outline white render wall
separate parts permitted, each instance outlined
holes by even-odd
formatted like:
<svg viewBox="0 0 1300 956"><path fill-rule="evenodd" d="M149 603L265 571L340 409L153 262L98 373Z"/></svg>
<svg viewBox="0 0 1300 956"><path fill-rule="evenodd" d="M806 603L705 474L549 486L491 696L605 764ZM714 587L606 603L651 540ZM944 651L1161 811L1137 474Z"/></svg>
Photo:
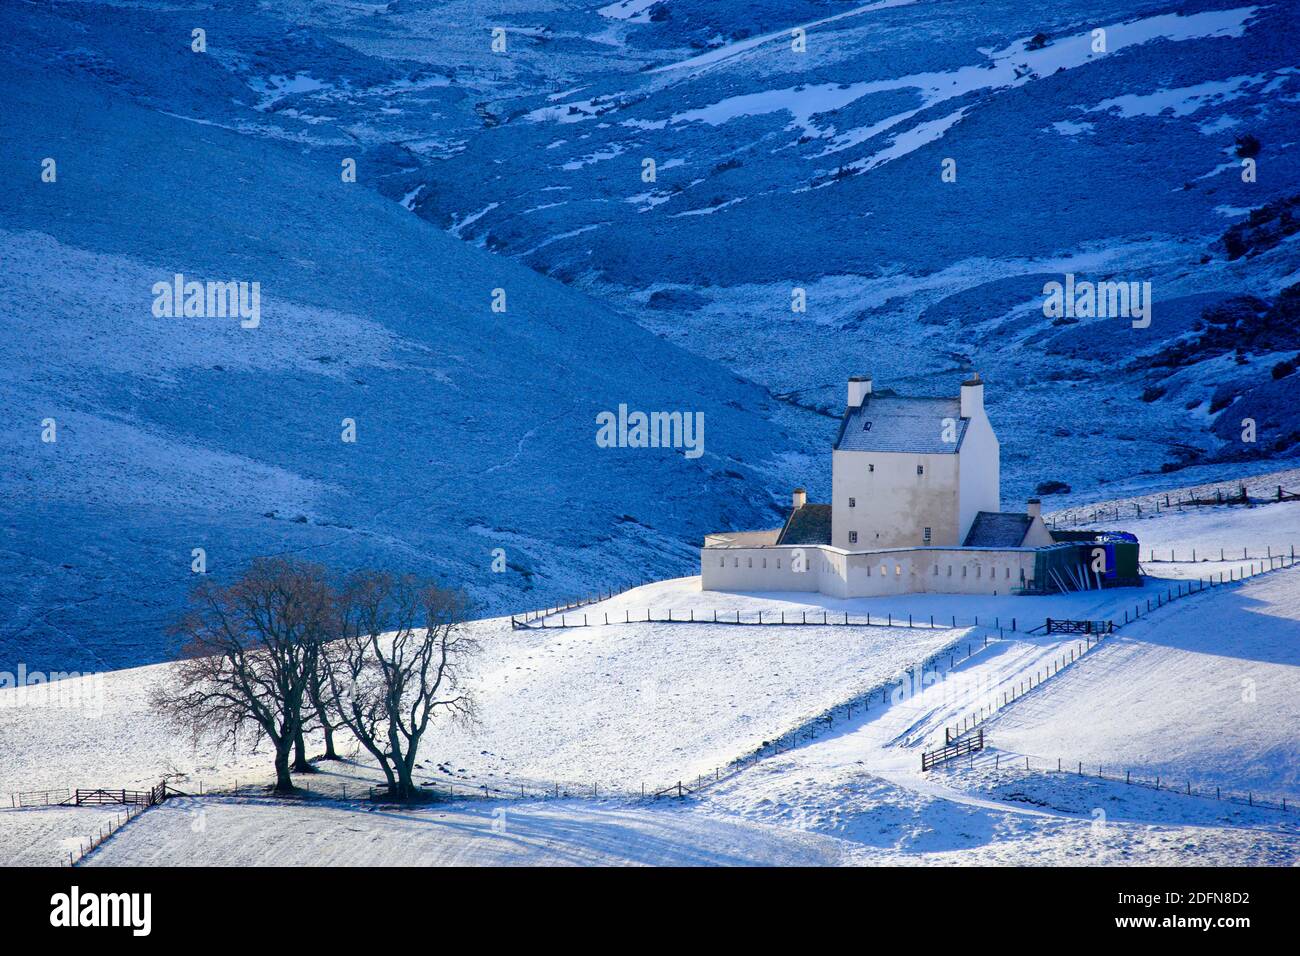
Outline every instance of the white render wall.
<svg viewBox="0 0 1300 956"><path fill-rule="evenodd" d="M832 461L832 546L844 550L924 547L924 527L931 527L931 546L957 546L965 539L958 525L959 456L955 454L918 454L834 450ZM849 531L858 531L857 543L849 541ZM849 506L850 497L855 501L854 508ZM924 473L917 474L918 465Z"/></svg>
<svg viewBox="0 0 1300 956"><path fill-rule="evenodd" d="M960 447L953 454L930 454L834 450L832 460L832 547L848 550L950 546L961 547L979 511L1000 512L1000 446L983 406L983 385L963 385L961 394L962 416L968 419ZM931 528L931 538L926 542L924 529ZM850 532L857 532L856 542L850 540Z"/></svg>
<svg viewBox="0 0 1300 956"><path fill-rule="evenodd" d="M1040 516L1034 516L1031 521L1030 527L1026 532L1022 546L1034 548L1048 546L1057 543L1055 539Z"/></svg>
<svg viewBox="0 0 1300 956"><path fill-rule="evenodd" d="M730 591L789 591L818 592L837 597L864 597L924 592L979 594L1007 593L1028 583L1034 573L1035 549L911 548L850 552L830 546L774 546L770 547L707 547L701 549L701 574L703 590Z"/></svg>
<svg viewBox="0 0 1300 956"><path fill-rule="evenodd" d="M963 544L978 511L1000 512L1000 445L981 405L969 421L957 458L959 462L958 486L959 490L958 535L955 544Z"/></svg>

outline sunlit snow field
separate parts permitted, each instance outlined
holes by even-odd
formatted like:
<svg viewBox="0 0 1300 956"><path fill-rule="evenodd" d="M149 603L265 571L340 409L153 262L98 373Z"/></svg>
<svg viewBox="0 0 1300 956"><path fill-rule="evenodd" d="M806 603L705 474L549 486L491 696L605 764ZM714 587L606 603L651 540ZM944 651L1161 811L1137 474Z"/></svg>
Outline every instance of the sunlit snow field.
<svg viewBox="0 0 1300 956"><path fill-rule="evenodd" d="M197 753L145 710L147 690L166 665L104 674L100 717L73 710L0 707L0 744L8 755L0 789L148 783L166 773L189 794L240 784L247 796L175 800L133 822L90 859L104 863L752 863L1089 863L1272 864L1300 860L1300 822L1275 809L1248 808L1204 798L1215 787L1279 799L1300 792L1296 736L1300 568L1279 570L1184 598L1126 627L986 723L989 747L975 764L921 774L919 752L942 743L944 728L1075 648L1076 637L978 629L659 623L515 630L502 618L473 624L484 646L476 678L483 721L476 730L439 728L426 744L422 779L458 786L462 800L426 809L396 811L354 802L375 771L356 761L300 781L326 798L314 807L256 796L269 774L265 754L230 754L209 745ZM685 802L639 799L639 788L698 777L866 689L898 683L912 688L820 730L814 738L724 777ZM1194 540L1254 547L1258 527L1280 542L1300 537L1300 505L1286 503L1142 521L1179 550ZM55 862L84 824L77 810L0 810L0 844L13 861ZM702 594L692 579L656 583L589 609L649 602L657 616L671 604L792 615L823 604L806 596ZM1068 774L1044 776L1058 758L1195 785L1197 798ZM905 666L936 655L935 681L911 685ZM927 595L954 612L1000 610L964 597ZM1096 806L1107 807L1108 830L1092 826ZM1058 613L1067 613L1085 595L1059 597ZM563 799L539 799L559 782ZM1036 772L1015 770L1028 755ZM528 799L506 799L519 785Z"/></svg>

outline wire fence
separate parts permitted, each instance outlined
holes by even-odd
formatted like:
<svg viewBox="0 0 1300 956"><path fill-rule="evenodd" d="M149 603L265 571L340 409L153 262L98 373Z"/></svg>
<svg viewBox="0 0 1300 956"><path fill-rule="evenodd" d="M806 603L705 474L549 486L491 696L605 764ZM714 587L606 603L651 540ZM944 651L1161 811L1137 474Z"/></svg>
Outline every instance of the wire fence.
<svg viewBox="0 0 1300 956"><path fill-rule="evenodd" d="M697 779L697 789L719 782L762 760L793 749L798 746L816 739L834 727L836 720L850 720L856 712L861 715L870 711L874 700L879 697L878 707L888 707L892 696L907 698L919 693L919 686L927 683L929 675L940 675L942 663L946 660L949 672L989 646L992 635L987 632L980 641L956 641L932 655L903 669L901 673L890 679L802 721L788 731L731 761L726 766L726 774L716 773L713 780L703 777Z"/></svg>
<svg viewBox="0 0 1300 956"><path fill-rule="evenodd" d="M1104 632L1086 634L1084 641L1079 642L1059 659L1053 659L1019 680L995 697L991 703L982 705L953 724L945 727L945 737L949 746L973 730L982 730L982 724L1041 685L1045 681L1079 660L1090 650L1101 643L1103 639L1114 633L1114 629Z"/></svg>
<svg viewBox="0 0 1300 956"><path fill-rule="evenodd" d="M692 779L683 778L667 787L639 784L635 787L556 782L544 785L513 782L505 787L466 782L458 785L462 795L481 790L480 795L515 795L534 798L615 796L649 798L690 795L728 778L756 762L812 740L835 725L836 719L847 719L869 709L878 694L881 706L887 705L893 680L822 712L710 773L699 773ZM1269 549L1246 569L1231 568L1214 575L1172 584L1124 612L1124 620L1089 621L1081 642L1002 693L1001 698L982 706L945 729L946 744L952 745L997 713L1077 661L1109 635L1174 601L1217 587L1240 582L1267 572L1295 566L1294 552L1275 555ZM594 622L587 612L570 615L561 607L559 622L545 620L546 614L516 626L544 629L644 623L669 624L713 624L737 626L881 626L934 629L982 626L980 616L973 616L969 626L950 614L946 622L933 616L918 620L915 615L861 615L855 619L851 613L756 611L751 619L739 612L669 610L658 613L649 608L634 617L631 609L625 609L623 622L603 611ZM999 638L1018 631L1020 620L1014 617L1005 626L1001 617L983 618L983 627L997 629ZM951 669L958 663L956 653L941 652L906 669L909 673L930 668L947 655ZM991 635L987 633L981 642L964 642L966 659L987 645ZM1055 621L1050 619L1023 634L1046 633ZM454 796L457 784L447 783L448 793ZM948 649L964 646L959 640ZM898 683L905 690L907 679ZM1249 548L1242 553L1249 559Z"/></svg>
<svg viewBox="0 0 1300 956"><path fill-rule="evenodd" d="M61 804L72 796L71 790L67 788L55 788L57 789L16 792L10 794L11 808L28 808L55 805Z"/></svg>
<svg viewBox="0 0 1300 956"><path fill-rule="evenodd" d="M531 622L549 617L578 608L603 602L654 582L647 579L633 584L621 585L604 590L599 590L569 601L546 607L526 611L511 615L512 627L519 628Z"/></svg>
<svg viewBox="0 0 1300 956"><path fill-rule="evenodd" d="M1169 558L1162 557L1164 551L1157 552L1155 548L1150 548L1150 556L1145 563L1204 563L1217 561L1221 563L1240 562L1255 560L1269 563L1286 559L1295 560L1295 544L1280 548L1275 554L1272 546L1265 546L1263 555L1257 552L1252 558L1247 547L1243 548L1239 559L1234 550L1230 555L1226 548L1219 548L1217 559L1212 548L1209 552L1192 548L1180 560L1175 549L1169 549Z"/></svg>
<svg viewBox="0 0 1300 956"><path fill-rule="evenodd" d="M128 805L120 815L114 815L113 819L100 826L95 834L90 837L88 841L83 841L76 851L68 851L68 867L74 867L78 865L126 825L157 804L149 804Z"/></svg>
<svg viewBox="0 0 1300 956"><path fill-rule="evenodd" d="M760 611L750 612L670 608L666 610L642 609L635 612L625 607L623 620L619 620L617 612L558 614L560 620L535 619L532 623L515 622L516 628L552 629L639 624L712 624L751 627L755 626L882 627L935 630L988 627L1005 631L1016 631L1019 618L985 615L962 619L956 615L872 614L867 612L854 616L850 612L810 611Z"/></svg>
<svg viewBox="0 0 1300 956"><path fill-rule="evenodd" d="M1222 487L1209 490L1201 498L1193 494L1182 497L1169 493L1105 505L1098 505L1069 509L1049 515L1046 520L1052 529L1074 528L1084 524L1129 518L1139 520L1172 512L1179 513L1205 508L1238 506L1249 507L1286 501L1300 501L1300 493L1285 489L1279 483L1270 494L1252 496L1241 482L1227 490Z"/></svg>
<svg viewBox="0 0 1300 956"><path fill-rule="evenodd" d="M983 705L946 729L949 744L980 726L1002 710L1068 667L1122 628L1175 601L1216 588L1238 583L1263 574L1297 566L1294 558L1280 556L1276 559L1251 566L1251 573L1234 571L1220 572L1218 581L1212 576L1173 584L1145 601L1145 612L1141 604L1135 604L1132 613L1125 609L1123 622L1112 620L1105 622L1109 627L1102 631L1093 626L1083 642L1076 642L1076 646L1070 653L1039 668L1003 693L991 703ZM1047 634L1054 622L1049 618L1040 631ZM1040 629L1036 628L1030 633L1038 633ZM1087 622L1094 625L1100 622Z"/></svg>
<svg viewBox="0 0 1300 956"><path fill-rule="evenodd" d="M1222 785L1202 783L1195 786L1190 779L1179 781L1171 777L1120 768L1110 768L1110 772L1102 765L1096 765L1096 772L1082 761L1066 761L1058 756L1054 763L1047 758L1005 753L995 750L986 752L981 762L986 766L991 762L993 772L1020 770L1050 774L1068 775L1126 784L1178 795L1205 798L1247 806L1293 813L1300 809L1300 802L1293 796L1257 793L1249 789L1225 789ZM960 770L961 764L949 764L952 769Z"/></svg>
<svg viewBox="0 0 1300 956"><path fill-rule="evenodd" d="M512 625L518 629L559 629L652 623L677 625L708 624L739 626L810 626L891 627L915 629L945 629L991 627L1002 633L1019 631L1023 617L977 616L963 619L956 615L876 614L802 609L797 611L777 610L756 610L752 612L671 608L664 610L623 608L623 619L619 620L617 611L567 613L566 607L530 619L512 618ZM1218 573L1218 584L1237 582L1269 570L1276 570L1293 566L1297 560L1294 545L1288 552L1275 554L1269 545L1263 554L1257 554L1248 569L1229 568ZM1182 585L1176 583L1167 588L1169 598L1160 595L1145 602L1149 611L1184 593ZM1152 550L1151 564L1175 560L1173 550L1169 559L1159 559ZM1030 634L1042 632L1043 624L1022 632ZM1251 561L1248 547L1243 549L1241 561ZM1212 572L1208 577L1195 579L1216 583ZM1140 615L1140 605L1135 605L1134 616Z"/></svg>

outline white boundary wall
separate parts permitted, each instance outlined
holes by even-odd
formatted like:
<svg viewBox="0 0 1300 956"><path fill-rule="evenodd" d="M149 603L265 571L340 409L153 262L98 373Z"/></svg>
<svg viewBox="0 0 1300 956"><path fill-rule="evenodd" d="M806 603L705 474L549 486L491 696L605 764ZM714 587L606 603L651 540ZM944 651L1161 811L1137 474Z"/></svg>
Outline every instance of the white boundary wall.
<svg viewBox="0 0 1300 956"><path fill-rule="evenodd" d="M1004 594L1029 584L1033 576L1036 548L995 549L969 548L908 548L853 552L827 545L788 546L718 546L701 548L701 577L703 590L730 591L776 591L819 592L836 597L864 597L924 592L979 594Z"/></svg>

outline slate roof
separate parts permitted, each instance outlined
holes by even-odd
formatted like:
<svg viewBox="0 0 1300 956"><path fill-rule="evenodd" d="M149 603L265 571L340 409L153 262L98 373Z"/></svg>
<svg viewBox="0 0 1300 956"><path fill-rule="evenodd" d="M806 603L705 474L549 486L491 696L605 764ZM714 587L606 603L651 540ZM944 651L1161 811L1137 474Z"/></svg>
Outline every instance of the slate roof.
<svg viewBox="0 0 1300 956"><path fill-rule="evenodd" d="M868 394L861 406L847 410L835 446L837 450L931 454L955 454L959 449L970 420L961 418L960 398L907 397L885 390ZM956 424L956 442L943 442L944 419L953 419Z"/></svg>
<svg viewBox="0 0 1300 956"><path fill-rule="evenodd" d="M792 510L777 540L777 545L830 545L832 534L832 506L828 504L806 504L802 507Z"/></svg>
<svg viewBox="0 0 1300 956"><path fill-rule="evenodd" d="M980 511L973 522L964 543L963 547L1008 548L1017 548L1022 546L1032 522L1031 517L1026 513L997 513Z"/></svg>

